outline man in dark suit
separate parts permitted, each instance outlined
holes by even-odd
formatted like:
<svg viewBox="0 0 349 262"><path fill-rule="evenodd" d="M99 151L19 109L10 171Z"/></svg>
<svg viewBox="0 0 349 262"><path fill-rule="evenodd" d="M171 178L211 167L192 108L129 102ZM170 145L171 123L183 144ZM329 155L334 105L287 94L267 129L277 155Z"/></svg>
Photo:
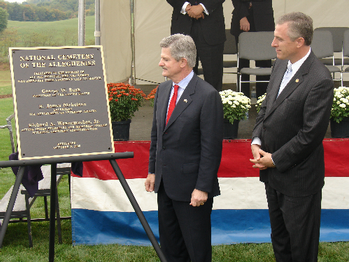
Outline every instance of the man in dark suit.
<svg viewBox="0 0 349 262"><path fill-rule="evenodd" d="M226 0L203 0L199 1L191 0L166 0L173 8L171 24L171 34L179 33L191 36L196 44L197 52L197 57L196 64L193 71L198 74L198 60L200 60L202 65L205 80L213 86L220 92L222 88L223 66L223 55L224 43L226 39L225 34L225 27L222 3Z"/></svg>
<svg viewBox="0 0 349 262"><path fill-rule="evenodd" d="M230 31L233 36L234 34L237 44L240 33L246 32L274 31L275 26L274 21L273 9L272 4L272 0L253 0L249 1L239 0L232 0L234 8L232 15L231 27ZM256 84L256 94L257 98L265 93L268 83L260 82ZM262 60L260 61L256 61L256 66L261 67L271 67L271 60ZM249 83L242 83L242 91L246 96L250 97L250 87ZM239 64L239 68L249 67L249 60L244 59L240 59ZM268 81L270 76L257 76L257 80L263 80ZM242 75L242 80L246 81L250 80L248 75Z"/></svg>
<svg viewBox="0 0 349 262"><path fill-rule="evenodd" d="M158 193L158 207L160 242L162 250L168 261L211 261L211 222L210 218L213 202L213 197L220 194L217 176L221 158L223 130L223 108L219 93L209 84L195 75L192 69L195 64L196 54L195 44L191 37L180 34L176 34L163 39L160 43L162 47L160 65L163 69L163 76L172 79L159 85L155 98L153 124L151 134L151 140L149 166L149 173L144 186L148 192L154 191ZM169 113L176 100L177 102L172 113Z"/></svg>
<svg viewBox="0 0 349 262"><path fill-rule="evenodd" d="M296 261L313 262L317 261L319 238L322 188L324 184L324 151L322 142L328 126L333 96L333 82L330 74L326 67L315 57L310 46L313 33L312 19L302 13L297 12L284 15L278 21L275 30L272 45L276 49L277 57L267 90L267 95L258 114L253 132L252 150L254 167L260 169L260 179L265 185L272 231L271 235L276 261Z"/></svg>

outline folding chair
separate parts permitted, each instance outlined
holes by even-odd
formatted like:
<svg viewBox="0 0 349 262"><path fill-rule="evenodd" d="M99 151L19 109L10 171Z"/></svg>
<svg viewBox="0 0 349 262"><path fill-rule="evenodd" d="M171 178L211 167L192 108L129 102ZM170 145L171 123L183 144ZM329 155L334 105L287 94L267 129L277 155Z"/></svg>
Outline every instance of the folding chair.
<svg viewBox="0 0 349 262"><path fill-rule="evenodd" d="M22 222L25 217L26 219L28 229L29 247L33 247L33 242L31 228L31 221L49 221L48 212L47 196L50 196L51 190L51 166L42 166L41 168L44 178L38 184L38 190L33 197L30 197L29 194L22 184L20 186L13 209L11 213L11 219L19 219L10 221L11 222ZM37 197L42 196L44 197L45 219L32 219L30 213L30 209ZM14 186L11 187L0 201L0 220L5 218L7 208ZM11 120L15 117L13 113L12 115L6 118L7 124L0 127L0 129L5 129L6 127L9 131L12 149L12 153L16 152ZM70 163L62 163L57 165L57 185L58 185L63 175L66 174L70 175ZM57 227L59 243L62 243L60 216L59 206L58 199L58 193L56 197ZM2 229L0 223L0 232ZM2 243L3 238L0 242Z"/></svg>
<svg viewBox="0 0 349 262"><path fill-rule="evenodd" d="M342 87L344 82L343 79L343 73L348 73L349 71L349 67L346 67L345 69L345 59L349 57L349 29L344 32L343 41L342 61L342 78L341 85Z"/></svg>
<svg viewBox="0 0 349 262"><path fill-rule="evenodd" d="M6 120L7 124L5 125L0 126L0 129L5 129L6 127L9 131L10 138L12 150L12 153L16 152L15 151L15 144L13 134L12 124L11 121L14 117L14 114L13 114L6 118Z"/></svg>
<svg viewBox="0 0 349 262"><path fill-rule="evenodd" d="M264 31L260 32L245 32L241 33L239 37L238 56L238 64L240 59L255 60L272 60L276 58L276 54L275 49L271 46L274 36L274 32L268 31ZM244 83L269 82L269 80L242 80L242 75L266 76L271 74L272 67L251 67L251 64L250 67L242 68L239 73L239 82L238 86L241 93L241 84Z"/></svg>
<svg viewBox="0 0 349 262"><path fill-rule="evenodd" d="M333 50L335 54L334 62L332 58L325 58L320 60L326 65L334 65L338 66L349 65L349 59L345 59L342 64L342 50L343 46L344 32L349 29L349 27L320 27L315 29L315 31L321 30L324 31L330 31L332 35L333 43ZM340 57L335 57L337 52Z"/></svg>
<svg viewBox="0 0 349 262"><path fill-rule="evenodd" d="M329 58L333 61L332 65L324 65L328 68L332 75L333 80L336 81L342 81L341 67L335 66L334 56L333 45L333 40L331 32L327 30L314 30L313 38L311 46L314 53L319 59ZM340 77L339 78L335 78L335 73L339 73Z"/></svg>

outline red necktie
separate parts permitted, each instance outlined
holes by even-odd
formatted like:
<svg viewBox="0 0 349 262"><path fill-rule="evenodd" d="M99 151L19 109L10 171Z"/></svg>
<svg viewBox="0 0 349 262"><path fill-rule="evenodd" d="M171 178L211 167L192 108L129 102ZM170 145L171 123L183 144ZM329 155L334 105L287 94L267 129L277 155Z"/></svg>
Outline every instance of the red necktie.
<svg viewBox="0 0 349 262"><path fill-rule="evenodd" d="M166 124L167 124L174 109L176 105L176 102L178 94L178 90L179 86L178 85L174 85L174 92L171 99L169 106L167 115Z"/></svg>

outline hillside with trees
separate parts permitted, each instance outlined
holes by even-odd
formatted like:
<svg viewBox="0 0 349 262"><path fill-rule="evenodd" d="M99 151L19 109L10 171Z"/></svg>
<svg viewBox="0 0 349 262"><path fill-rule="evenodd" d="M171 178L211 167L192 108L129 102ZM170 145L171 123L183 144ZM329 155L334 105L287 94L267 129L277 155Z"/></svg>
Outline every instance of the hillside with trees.
<svg viewBox="0 0 349 262"><path fill-rule="evenodd" d="M8 14L6 10L2 8L0 8L0 33L4 31L7 27L8 21Z"/></svg>
<svg viewBox="0 0 349 262"><path fill-rule="evenodd" d="M16 3L12 3L2 0L0 0L0 7L7 11L9 20L18 21L56 21L68 19L77 17L78 13L79 1L77 0L28 0L20 4ZM86 0L85 5L86 15L94 15L95 9L95 0Z"/></svg>

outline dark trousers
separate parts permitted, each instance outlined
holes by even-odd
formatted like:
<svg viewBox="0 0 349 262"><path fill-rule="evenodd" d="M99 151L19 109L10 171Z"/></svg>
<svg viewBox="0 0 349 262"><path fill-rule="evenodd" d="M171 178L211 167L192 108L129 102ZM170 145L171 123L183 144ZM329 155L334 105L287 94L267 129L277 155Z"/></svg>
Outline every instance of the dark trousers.
<svg viewBox="0 0 349 262"><path fill-rule="evenodd" d="M213 200L211 197L203 206L197 207L192 207L188 202L176 201L169 198L164 189L163 185L161 185L158 194L158 209L159 229L161 249L168 262L210 262L212 258L211 237L211 219L210 217L212 209Z"/></svg>
<svg viewBox="0 0 349 262"><path fill-rule="evenodd" d="M291 197L284 195L270 187L267 182L265 185L268 203L271 227L272 232L271 236L275 257L277 262L317 262L320 229L321 201L322 194L321 190L316 194L303 197Z"/></svg>
<svg viewBox="0 0 349 262"><path fill-rule="evenodd" d="M199 21L194 20L193 25L191 30L191 34L190 34L194 41L197 49L197 61L193 71L198 75L198 60L200 60L203 68L204 80L212 85L216 90L221 91L222 89L223 65L223 57L224 43L216 45L209 45L205 40L202 31L206 29L201 28L201 25Z"/></svg>

